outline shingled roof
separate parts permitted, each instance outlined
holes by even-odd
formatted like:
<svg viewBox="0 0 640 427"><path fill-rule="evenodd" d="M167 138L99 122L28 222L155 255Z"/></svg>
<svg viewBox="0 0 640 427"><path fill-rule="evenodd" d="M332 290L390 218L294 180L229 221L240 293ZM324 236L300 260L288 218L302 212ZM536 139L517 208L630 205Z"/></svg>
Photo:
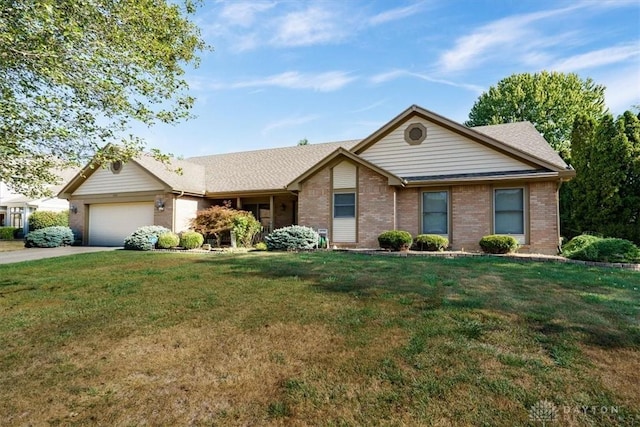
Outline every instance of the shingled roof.
<svg viewBox="0 0 640 427"><path fill-rule="evenodd" d="M265 191L284 190L290 182L337 149L341 147L348 150L360 140L345 141L278 148L188 158L187 162L203 166L206 170L206 183L207 193L235 193Z"/></svg>
<svg viewBox="0 0 640 427"><path fill-rule="evenodd" d="M527 121L494 125L473 127L469 129L474 130L501 142L518 150L538 158L563 169L569 168L568 166L552 147L548 143L544 138L535 128L533 124Z"/></svg>

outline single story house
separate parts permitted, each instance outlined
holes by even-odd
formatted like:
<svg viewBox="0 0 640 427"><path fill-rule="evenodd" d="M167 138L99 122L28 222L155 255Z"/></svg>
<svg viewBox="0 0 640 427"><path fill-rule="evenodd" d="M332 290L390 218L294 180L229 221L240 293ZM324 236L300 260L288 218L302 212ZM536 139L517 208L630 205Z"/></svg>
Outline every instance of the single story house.
<svg viewBox="0 0 640 427"><path fill-rule="evenodd" d="M523 245L522 251L555 254L560 242L558 192L562 183L576 174L558 155L531 123L525 122L469 128L414 104L364 139L197 157L173 161L172 166L183 168L181 176L146 155L124 164L117 163L104 168L84 169L60 191L59 197L68 199L71 206L71 227L82 233L84 243L92 245L121 245L124 237L140 226L153 224L167 227L177 232L186 230L198 210L229 200L235 208L251 211L267 230L295 224L328 230L330 243L339 247L378 248L377 237L384 230L403 229L414 235L425 233L447 236L454 250L477 250L480 237L490 234L511 234Z"/></svg>
<svg viewBox="0 0 640 427"><path fill-rule="evenodd" d="M54 196L50 197L33 198L26 195L15 192L4 182L0 182L0 226L8 226L20 229L25 236L29 231L29 218L34 211L38 210L60 212L69 209L69 205L68 201ZM63 184L52 185L48 186L48 190L55 196L70 179L76 175L78 171L74 169L66 169L55 172L60 178Z"/></svg>

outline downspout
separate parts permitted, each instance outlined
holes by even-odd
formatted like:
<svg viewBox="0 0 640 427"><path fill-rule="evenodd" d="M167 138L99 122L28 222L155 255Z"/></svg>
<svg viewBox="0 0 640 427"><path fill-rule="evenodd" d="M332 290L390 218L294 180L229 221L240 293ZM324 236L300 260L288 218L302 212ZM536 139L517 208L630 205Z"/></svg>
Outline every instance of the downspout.
<svg viewBox="0 0 640 427"><path fill-rule="evenodd" d="M559 179L557 186L557 197L556 210L557 240L558 244L557 249L558 254L561 254L562 250L561 245L561 241L560 218L560 189L563 183L563 179Z"/></svg>
<svg viewBox="0 0 640 427"><path fill-rule="evenodd" d="M397 190L394 186L393 189L393 229L397 231L398 226L397 221Z"/></svg>

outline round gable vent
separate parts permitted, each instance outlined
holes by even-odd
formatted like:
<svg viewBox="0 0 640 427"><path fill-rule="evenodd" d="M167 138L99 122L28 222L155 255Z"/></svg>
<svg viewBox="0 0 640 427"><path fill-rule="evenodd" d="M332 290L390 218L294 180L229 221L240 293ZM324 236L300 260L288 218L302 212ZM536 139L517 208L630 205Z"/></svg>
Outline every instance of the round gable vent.
<svg viewBox="0 0 640 427"><path fill-rule="evenodd" d="M111 162L110 167L111 172L115 174L119 174L122 169L123 165L122 161L113 161L115 162Z"/></svg>
<svg viewBox="0 0 640 427"><path fill-rule="evenodd" d="M404 138L407 143L411 145L418 145L423 142L426 138L427 134L427 130L425 126L420 123L413 123L406 127L404 134Z"/></svg>

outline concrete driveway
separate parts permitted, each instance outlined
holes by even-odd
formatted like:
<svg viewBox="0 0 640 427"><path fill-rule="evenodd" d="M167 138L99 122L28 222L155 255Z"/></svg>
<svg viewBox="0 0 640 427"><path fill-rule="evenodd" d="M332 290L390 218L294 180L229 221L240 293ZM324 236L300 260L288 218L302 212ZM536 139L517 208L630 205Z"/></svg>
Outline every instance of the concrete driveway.
<svg viewBox="0 0 640 427"><path fill-rule="evenodd" d="M98 247L76 246L66 246L68 247L48 248L30 248L22 250L4 252L0 252L0 264L6 264L13 263L65 256L79 254L95 252L110 251L121 249L117 247Z"/></svg>

